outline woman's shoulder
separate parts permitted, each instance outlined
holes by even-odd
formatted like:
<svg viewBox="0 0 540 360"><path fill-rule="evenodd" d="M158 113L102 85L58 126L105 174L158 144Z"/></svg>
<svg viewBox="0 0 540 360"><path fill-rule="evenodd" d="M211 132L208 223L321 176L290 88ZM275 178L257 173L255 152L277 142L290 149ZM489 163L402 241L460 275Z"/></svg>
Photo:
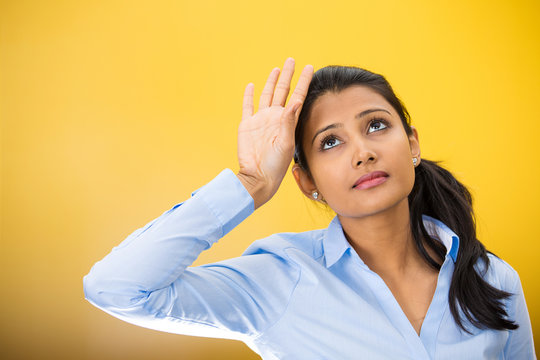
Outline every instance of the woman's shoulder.
<svg viewBox="0 0 540 360"><path fill-rule="evenodd" d="M485 262L479 259L477 266L479 272L488 283L497 288L502 290L512 292L519 280L518 272L507 262L493 253L488 251L486 256L489 260L489 266L486 271Z"/></svg>
<svg viewBox="0 0 540 360"><path fill-rule="evenodd" d="M291 253L300 253L308 256L315 260L319 260L323 255L323 249L322 242L325 235L326 229L318 229L302 232L288 232L276 233L264 238L255 241L244 251L243 255L267 254L285 258L289 258Z"/></svg>

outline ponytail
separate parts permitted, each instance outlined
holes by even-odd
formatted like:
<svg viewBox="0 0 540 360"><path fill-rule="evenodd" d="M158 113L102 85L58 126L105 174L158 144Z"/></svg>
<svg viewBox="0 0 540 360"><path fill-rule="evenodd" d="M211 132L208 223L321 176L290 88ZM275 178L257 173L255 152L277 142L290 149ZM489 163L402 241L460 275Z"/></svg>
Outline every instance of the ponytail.
<svg viewBox="0 0 540 360"><path fill-rule="evenodd" d="M459 236L459 248L449 292L449 306L454 319L460 328L469 333L463 323L460 312L464 315L467 320L477 328L487 328L497 330L513 330L519 327L511 320L507 319L508 314L504 309L502 301L513 294L495 288L486 282L474 267L480 258L484 263L486 272L489 266L488 252L476 236L476 227L470 192L450 172L438 165L438 162L422 159L420 163L415 169L415 184L408 198L412 232L419 251L430 265L439 270L439 260L444 260L446 249L442 244L429 236L423 224L422 214L430 216L443 222ZM426 251L422 239L435 253L438 259L433 259Z"/></svg>

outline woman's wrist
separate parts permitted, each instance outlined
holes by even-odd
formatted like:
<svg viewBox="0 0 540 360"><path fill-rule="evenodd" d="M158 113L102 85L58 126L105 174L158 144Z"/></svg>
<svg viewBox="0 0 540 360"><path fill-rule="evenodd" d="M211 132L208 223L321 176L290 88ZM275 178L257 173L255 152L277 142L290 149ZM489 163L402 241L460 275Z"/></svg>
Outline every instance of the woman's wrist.
<svg viewBox="0 0 540 360"><path fill-rule="evenodd" d="M268 186L260 181L242 173L235 174L254 200L254 210L261 206L269 200L268 195Z"/></svg>

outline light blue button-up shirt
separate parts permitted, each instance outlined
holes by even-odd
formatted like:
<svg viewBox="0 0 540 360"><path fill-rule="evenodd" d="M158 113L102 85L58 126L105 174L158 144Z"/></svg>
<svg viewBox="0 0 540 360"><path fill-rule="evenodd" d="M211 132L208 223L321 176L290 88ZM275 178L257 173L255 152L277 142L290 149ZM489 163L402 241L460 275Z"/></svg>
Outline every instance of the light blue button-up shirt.
<svg viewBox="0 0 540 360"><path fill-rule="evenodd" d="M440 221L425 215L423 219L426 230L446 246L447 254L439 273L436 290L418 335L384 281L364 263L347 241L338 218L334 218L326 229L295 233L281 233L253 242L242 256L203 266L189 267L201 252L209 248L254 211L254 201L231 169L225 169L214 179L191 195L190 199L173 207L154 220L132 233L103 259L95 264L83 280L85 297L93 305L122 320L144 327L173 333L242 340L265 360L368 359L535 359L532 330L519 276L508 264L489 254L491 264L484 278L495 287L516 294L504 302L509 316L520 325L515 331L480 330L469 325L470 334L460 331L451 314L448 303L448 292L460 242L455 233Z"/></svg>

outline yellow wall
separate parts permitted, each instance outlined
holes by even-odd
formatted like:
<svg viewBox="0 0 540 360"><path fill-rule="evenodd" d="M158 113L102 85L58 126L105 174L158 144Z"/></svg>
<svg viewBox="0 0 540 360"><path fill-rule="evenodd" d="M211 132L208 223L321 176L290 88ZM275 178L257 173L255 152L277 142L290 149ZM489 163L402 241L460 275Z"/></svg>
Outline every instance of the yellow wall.
<svg viewBox="0 0 540 360"><path fill-rule="evenodd" d="M540 336L540 285L535 276L540 243L538 228L540 131L540 34L538 1L310 1L105 1L16 1L0 2L1 252L0 340L2 358L45 358L110 359L165 359L258 358L243 343L165 334L124 323L91 306L83 299L82 278L94 264L130 233L187 197L226 167L236 170L236 130L240 120L243 89L249 81L256 84L256 99L270 70L292 55L300 68L309 63L318 68L331 64L357 65L386 75L409 109L419 131L423 157L442 161L474 194L480 240L520 272L536 337ZM289 173L276 197L198 259L197 264L238 256L253 240L273 233L326 227L330 217L303 198Z"/></svg>

